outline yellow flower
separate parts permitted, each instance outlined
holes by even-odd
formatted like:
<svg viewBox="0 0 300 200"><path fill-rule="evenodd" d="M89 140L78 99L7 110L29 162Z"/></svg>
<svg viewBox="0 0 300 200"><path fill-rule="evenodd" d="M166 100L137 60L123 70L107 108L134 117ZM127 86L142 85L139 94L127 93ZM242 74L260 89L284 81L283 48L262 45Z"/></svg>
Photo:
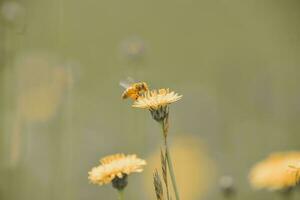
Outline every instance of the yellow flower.
<svg viewBox="0 0 300 200"><path fill-rule="evenodd" d="M146 92L141 96L133 103L133 107L146 109L150 110L151 114L153 118L154 119L159 122L162 121L168 117L169 109L168 110L168 105L181 99L182 97L183 96L178 94L173 91L170 92L169 89L159 89L158 91L154 90Z"/></svg>
<svg viewBox="0 0 300 200"><path fill-rule="evenodd" d="M146 161L141 159L137 158L137 156L133 154L134 155L114 154L116 155L111 155L104 158L100 160L100 165L96 167L92 168L92 170L88 173L89 175L88 177L91 182L95 184L101 185L106 184L113 182L114 184L114 180L125 178L130 174L136 172L142 172L143 170L143 166L146 165Z"/></svg>
<svg viewBox="0 0 300 200"><path fill-rule="evenodd" d="M148 91L134 102L133 107L140 108L144 108L152 110L156 110L160 108L161 107L166 106L181 99L182 97L183 96L176 93L173 91L170 92L169 89L159 89L158 91L156 90Z"/></svg>
<svg viewBox="0 0 300 200"><path fill-rule="evenodd" d="M280 152L278 153L274 153L269 156L266 160L262 161L254 166L251 171L249 176L252 186L257 189L261 189L263 188L271 190L279 190L289 188L295 186L299 181L300 176L296 173L300 170L294 170L289 166L296 166L300 159L300 152Z"/></svg>
<svg viewBox="0 0 300 200"><path fill-rule="evenodd" d="M296 184L299 184L300 182L300 161L296 162L298 163L289 166L290 170L290 172L295 174Z"/></svg>

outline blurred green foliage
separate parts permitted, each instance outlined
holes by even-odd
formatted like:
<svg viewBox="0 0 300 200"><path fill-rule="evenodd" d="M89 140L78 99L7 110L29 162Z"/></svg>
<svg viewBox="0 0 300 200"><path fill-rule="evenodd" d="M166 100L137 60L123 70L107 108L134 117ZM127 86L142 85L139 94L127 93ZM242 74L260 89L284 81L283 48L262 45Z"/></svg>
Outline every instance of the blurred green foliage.
<svg viewBox="0 0 300 200"><path fill-rule="evenodd" d="M99 1L93 0L21 0L7 6L10 1L2 0L0 26L1 111L0 152L0 199L18 200L85 199L115 199L116 195L110 187L98 187L88 183L87 172L96 165L100 157L117 152L136 153L143 158L156 149L160 142L159 128L151 119L148 113L130 108L130 102L120 100L122 90L118 84L120 80L130 76L138 80L145 80L152 88L169 87L184 95L183 100L171 107L171 138L188 133L200 138L209 148L209 157L215 161L219 177L229 174L233 177L237 188L237 199L252 200L274 199L279 194L253 191L250 187L247 178L248 171L253 164L273 151L295 150L299 149L300 113L299 69L300 61L300 2L296 0L274 1L205 0L201 1L187 0L162 1L122 0ZM143 174L132 176L127 195L128 199L148 199L148 195L139 188ZM26 117L19 105L23 93L31 95L28 101L32 107L27 113L35 112L34 118ZM223 199L216 179L214 184L204 199ZM19 153L17 161L11 162L14 145ZM38 111L53 113L43 115L45 120L30 120L40 116ZM28 69L19 62L24 57L29 60ZM62 77L60 73L72 76L71 84ZM38 65L36 55L46 55ZM125 44L137 41L132 47ZM132 56L136 51L140 55ZM46 67L40 70L41 64ZM294 193L294 198L300 197Z"/></svg>

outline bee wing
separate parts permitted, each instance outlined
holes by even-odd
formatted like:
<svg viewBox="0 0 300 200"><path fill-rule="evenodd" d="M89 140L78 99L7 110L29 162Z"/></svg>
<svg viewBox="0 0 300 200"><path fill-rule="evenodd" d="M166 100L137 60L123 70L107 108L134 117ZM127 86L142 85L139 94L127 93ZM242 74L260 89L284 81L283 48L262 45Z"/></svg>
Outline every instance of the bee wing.
<svg viewBox="0 0 300 200"><path fill-rule="evenodd" d="M122 88L126 89L131 85L127 83L128 82L120 81L119 84Z"/></svg>
<svg viewBox="0 0 300 200"><path fill-rule="evenodd" d="M136 81L136 80L131 77L127 77L126 80L132 84L138 81Z"/></svg>
<svg viewBox="0 0 300 200"><path fill-rule="evenodd" d="M125 89L126 89L132 85L134 83L135 83L134 79L130 77L126 77L128 78L126 80L122 80L119 82L120 86L124 88Z"/></svg>

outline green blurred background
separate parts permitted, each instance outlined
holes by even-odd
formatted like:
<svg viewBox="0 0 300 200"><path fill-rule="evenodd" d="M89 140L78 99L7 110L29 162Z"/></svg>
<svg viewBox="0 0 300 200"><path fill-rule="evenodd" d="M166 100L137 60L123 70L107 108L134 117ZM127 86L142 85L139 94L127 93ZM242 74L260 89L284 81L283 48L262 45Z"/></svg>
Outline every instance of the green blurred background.
<svg viewBox="0 0 300 200"><path fill-rule="evenodd" d="M300 4L299 0L199 0L150 1L136 0L83 0L29 0L7 1L1 0L0 39L1 98L0 103L0 200L42 200L116 199L115 191L109 186L99 187L89 183L87 173L103 156L119 152L134 153L147 160L159 147L161 137L158 126L151 118L148 112L131 108L130 101L122 101L120 96L123 91L118 82L129 76L147 82L151 88L168 87L183 95L183 100L171 106L171 142L186 137L199 142L194 145L197 152L192 160L176 162L176 156L174 152L175 170L187 179L179 183L179 188L199 187L188 200L201 199L224 199L219 188L219 178L226 174L233 177L237 193L234 199L255 199L262 200L280 198L276 193L252 190L248 182L248 173L252 165L274 151L297 150L300 144L299 138L300 96L299 86L300 80ZM155 199L151 178L144 178L148 172L131 176L126 199ZM185 170L184 165L189 166L199 158L204 156L211 167L203 167L204 176L192 185L193 170ZM153 171L152 162L148 164L146 171ZM206 166L205 161L195 167ZM300 195L295 193L292 198L297 199Z"/></svg>

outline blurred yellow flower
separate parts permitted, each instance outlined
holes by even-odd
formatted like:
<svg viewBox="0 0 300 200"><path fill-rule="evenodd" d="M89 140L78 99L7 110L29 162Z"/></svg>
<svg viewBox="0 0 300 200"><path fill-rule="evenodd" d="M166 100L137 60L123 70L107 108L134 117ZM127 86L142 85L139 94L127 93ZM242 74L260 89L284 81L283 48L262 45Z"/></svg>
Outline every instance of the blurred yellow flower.
<svg viewBox="0 0 300 200"><path fill-rule="evenodd" d="M121 47L121 51L124 55L125 56L129 59L135 60L143 57L145 53L146 47L145 42L140 38L135 36L127 39L123 42L122 41Z"/></svg>
<svg viewBox="0 0 300 200"><path fill-rule="evenodd" d="M253 167L251 171L249 176L250 182L253 187L257 189L263 189L263 188L271 190L279 190L284 189L295 186L298 181L300 177L297 173L299 171L292 168L289 166L296 166L300 159L300 152L280 152L271 154L267 159L260 162Z"/></svg>
<svg viewBox="0 0 300 200"><path fill-rule="evenodd" d="M161 107L166 106L181 99L182 97L183 96L176 93L173 91L170 92L169 89L159 89L158 91L156 90L149 91L144 93L144 95L143 95L134 102L133 107L139 108L143 108L151 110L156 110L160 108Z"/></svg>
<svg viewBox="0 0 300 200"><path fill-rule="evenodd" d="M116 178L123 178L123 177L135 172L142 172L143 170L143 166L145 166L147 161L137 158L137 156L133 154L134 155L114 154L116 155L112 155L105 157L100 160L100 165L96 167L92 168L92 170L88 173L88 177L90 181L94 184L96 184L101 185L110 183Z"/></svg>
<svg viewBox="0 0 300 200"><path fill-rule="evenodd" d="M58 61L56 57L47 53L35 52L24 54L17 56L15 60L13 73L11 79L15 85L13 93L15 98L15 115L12 127L10 156L9 161L12 166L16 165L19 162L21 154L22 138L22 134L27 133L23 131L28 123L39 123L47 122L56 116L67 92L73 84L73 75L71 69L72 67Z"/></svg>
<svg viewBox="0 0 300 200"><path fill-rule="evenodd" d="M57 113L59 106L62 102L64 95L73 83L73 77L68 68L49 55L41 53L33 53L21 56L17 59L15 64L17 85L16 89L17 99L17 112L21 114L22 119L28 122L44 122L52 118Z"/></svg>
<svg viewBox="0 0 300 200"><path fill-rule="evenodd" d="M298 163L289 166L291 173L294 173L295 175L296 180L296 184L299 184L300 182L300 161L296 162Z"/></svg>
<svg viewBox="0 0 300 200"><path fill-rule="evenodd" d="M174 169L179 190L180 194L180 198L186 200L192 200L199 199L203 198L210 188L215 178L215 174L216 170L214 162L210 159L206 153L206 149L198 138L192 136L184 135L186 136L175 137L170 146L170 150L173 156ZM150 199L155 199L155 194L153 191L153 169L159 168L160 164L160 149L155 150L157 151L151 153L147 160L149 165L145 171L146 175L144 181L146 195L150 196L149 200ZM170 192L172 189L171 184L171 180L168 180ZM175 193L169 193L174 197L175 197Z"/></svg>

